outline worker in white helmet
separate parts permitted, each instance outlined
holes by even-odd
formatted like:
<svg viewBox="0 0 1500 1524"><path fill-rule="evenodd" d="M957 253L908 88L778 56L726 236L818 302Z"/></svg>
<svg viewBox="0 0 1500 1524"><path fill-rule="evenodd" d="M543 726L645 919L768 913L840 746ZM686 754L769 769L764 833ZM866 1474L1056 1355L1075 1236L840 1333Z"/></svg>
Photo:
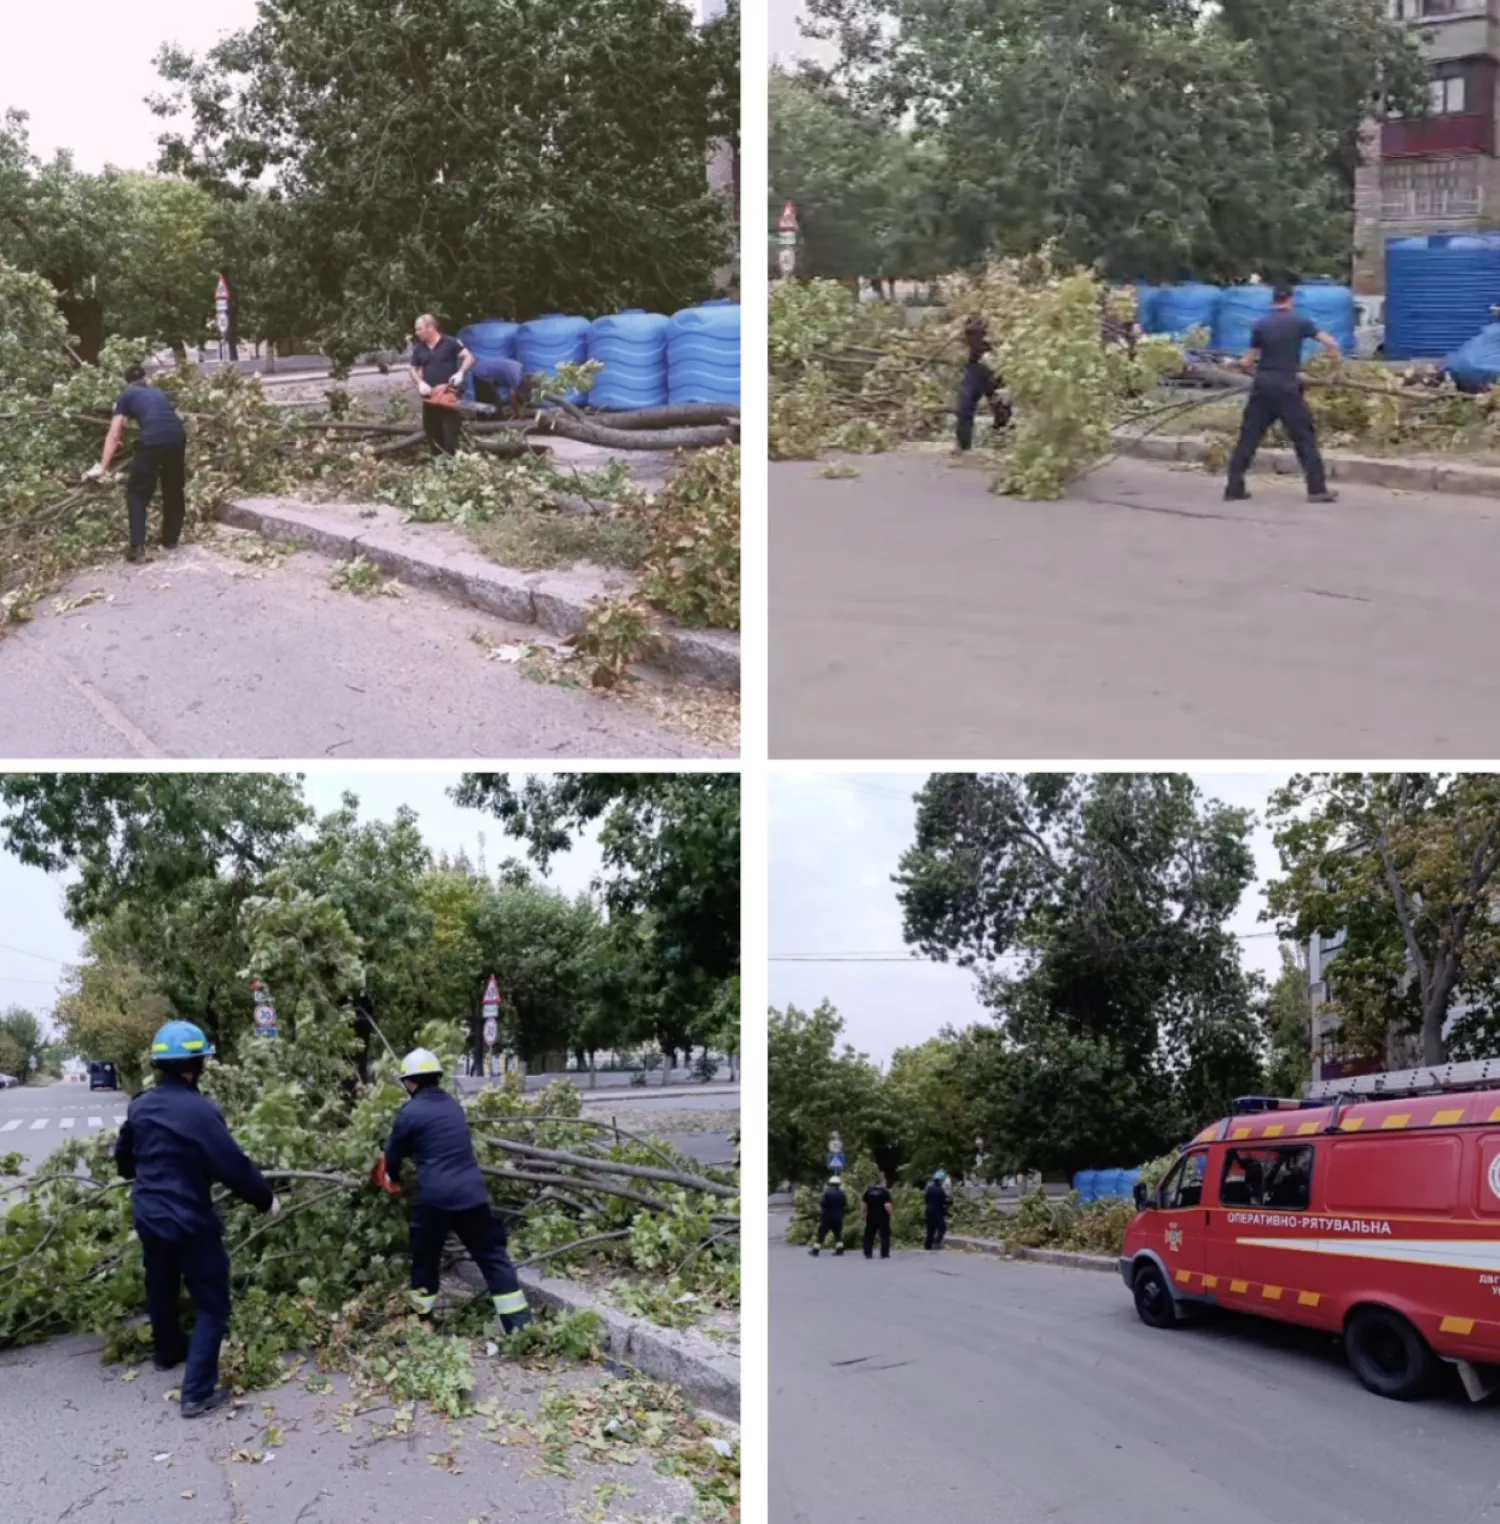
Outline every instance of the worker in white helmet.
<svg viewBox="0 0 1500 1524"><path fill-rule="evenodd" d="M843 1237L844 1221L848 1203L840 1175L832 1175L820 1199L820 1214L815 1242L810 1252L813 1257L818 1256L825 1235L832 1234L835 1257L844 1253Z"/></svg>
<svg viewBox="0 0 1500 1524"><path fill-rule="evenodd" d="M441 1061L428 1050L415 1049L401 1061L401 1080L411 1099L398 1112L389 1142L374 1171L375 1182L393 1195L401 1192L398 1182L401 1161L413 1156L419 1177L410 1222L412 1304L419 1313L430 1316L437 1301L442 1250L450 1231L457 1236L482 1273L504 1332L512 1333L529 1324L531 1316L515 1268L508 1255L506 1230L492 1211L488 1190L475 1156L467 1116L458 1100L441 1088Z"/></svg>

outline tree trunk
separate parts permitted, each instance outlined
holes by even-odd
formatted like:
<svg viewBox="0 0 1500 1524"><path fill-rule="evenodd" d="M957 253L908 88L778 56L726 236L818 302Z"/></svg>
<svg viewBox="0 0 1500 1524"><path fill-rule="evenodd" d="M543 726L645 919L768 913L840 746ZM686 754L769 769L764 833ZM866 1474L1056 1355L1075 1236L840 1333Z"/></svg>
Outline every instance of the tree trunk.
<svg viewBox="0 0 1500 1524"><path fill-rule="evenodd" d="M597 1078L596 1057L595 1050L590 1049L588 1052L588 1063L590 1078L590 1089L597 1088Z"/></svg>
<svg viewBox="0 0 1500 1524"><path fill-rule="evenodd" d="M77 338L77 353L79 358L90 364L98 364L105 337L105 330L103 306L97 299L61 299L59 305L71 334Z"/></svg>

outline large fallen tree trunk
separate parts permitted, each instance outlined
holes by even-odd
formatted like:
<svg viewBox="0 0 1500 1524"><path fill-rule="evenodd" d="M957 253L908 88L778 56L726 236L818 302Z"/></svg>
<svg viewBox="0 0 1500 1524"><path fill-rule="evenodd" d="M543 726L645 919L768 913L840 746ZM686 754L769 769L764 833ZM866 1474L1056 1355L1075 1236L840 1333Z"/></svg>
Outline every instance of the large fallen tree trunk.
<svg viewBox="0 0 1500 1524"><path fill-rule="evenodd" d="M623 451L641 450L662 451L710 448L738 441L739 423L661 430L634 430L608 427L549 411L533 421L529 429L540 435L556 435L580 442Z"/></svg>

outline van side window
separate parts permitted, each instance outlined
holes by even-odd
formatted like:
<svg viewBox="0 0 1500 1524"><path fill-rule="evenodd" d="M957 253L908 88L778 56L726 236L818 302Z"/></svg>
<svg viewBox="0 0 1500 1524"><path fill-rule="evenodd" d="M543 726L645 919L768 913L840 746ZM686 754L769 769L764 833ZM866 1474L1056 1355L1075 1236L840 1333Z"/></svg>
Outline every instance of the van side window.
<svg viewBox="0 0 1500 1524"><path fill-rule="evenodd" d="M1311 1178L1314 1150L1309 1144L1280 1147L1238 1147L1227 1151L1220 1187L1220 1205L1271 1208L1279 1210L1307 1210L1311 1197Z"/></svg>
<svg viewBox="0 0 1500 1524"><path fill-rule="evenodd" d="M1163 1207L1168 1210L1178 1210L1194 1208L1200 1204L1206 1167L1206 1154L1200 1151L1189 1155L1173 1170L1164 1186L1161 1199Z"/></svg>

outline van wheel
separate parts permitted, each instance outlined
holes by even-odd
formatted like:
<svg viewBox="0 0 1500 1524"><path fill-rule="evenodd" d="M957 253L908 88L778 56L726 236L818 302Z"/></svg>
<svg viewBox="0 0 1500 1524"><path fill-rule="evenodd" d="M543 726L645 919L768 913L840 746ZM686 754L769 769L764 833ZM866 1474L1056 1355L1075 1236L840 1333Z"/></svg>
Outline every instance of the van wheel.
<svg viewBox="0 0 1500 1524"><path fill-rule="evenodd" d="M1435 1358L1425 1339L1405 1318L1385 1308L1362 1308L1350 1318L1345 1337L1346 1352L1352 1369L1365 1387L1377 1395L1403 1401L1419 1397L1430 1387L1436 1372Z"/></svg>
<svg viewBox="0 0 1500 1524"><path fill-rule="evenodd" d="M1174 1301L1161 1270L1148 1261L1135 1275L1133 1285L1135 1306L1139 1316L1150 1327L1162 1329L1174 1327L1178 1320Z"/></svg>

